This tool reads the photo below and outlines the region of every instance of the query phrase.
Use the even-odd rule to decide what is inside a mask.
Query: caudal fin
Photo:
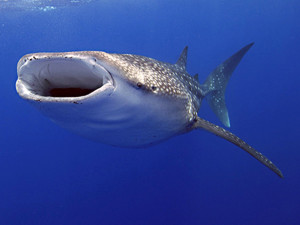
[[[207,100],[209,104],[213,111],[225,126],[230,127],[230,122],[227,108],[225,102],[225,92],[227,84],[231,76],[237,65],[238,65],[242,58],[251,47],[255,43],[252,43],[247,45],[241,49],[221,64],[212,72],[210,74],[206,80],[203,86],[206,94]]]

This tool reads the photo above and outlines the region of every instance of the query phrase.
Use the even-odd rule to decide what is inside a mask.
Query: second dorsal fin
[[[198,73],[194,75],[193,78],[197,81],[199,82],[199,77]]]

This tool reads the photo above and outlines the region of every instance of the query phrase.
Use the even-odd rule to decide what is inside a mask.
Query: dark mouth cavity
[[[66,97],[78,97],[85,96],[102,87],[108,80],[108,73],[105,69],[82,60],[73,58],[72,60],[58,59],[40,59],[29,62],[21,68],[21,76],[28,90],[33,94],[45,97],[53,97],[57,98]]]
[[[95,89],[91,89],[73,88],[54,88],[50,90],[49,93],[51,97],[78,97],[87,95],[93,92],[94,90]]]

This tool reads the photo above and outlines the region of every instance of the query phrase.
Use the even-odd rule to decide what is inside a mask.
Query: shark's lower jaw
[[[19,62],[18,67],[18,72],[17,91],[24,99],[43,101],[70,101],[83,99],[91,95],[96,94],[107,88],[107,86],[111,86],[115,83],[111,75],[105,68],[98,64],[96,59],[92,57],[84,57],[75,55],[53,56],[44,55],[40,54],[24,56]]]

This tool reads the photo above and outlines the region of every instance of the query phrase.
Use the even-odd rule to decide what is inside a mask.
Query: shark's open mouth
[[[54,98],[57,100],[60,98],[78,98],[86,96],[96,91],[100,91],[106,84],[113,85],[113,79],[110,73],[98,63],[96,59],[91,57],[67,56],[58,56],[36,55],[28,55],[21,59],[18,65],[18,76],[17,89],[20,95],[26,98],[36,99],[47,98],[48,100]]]

